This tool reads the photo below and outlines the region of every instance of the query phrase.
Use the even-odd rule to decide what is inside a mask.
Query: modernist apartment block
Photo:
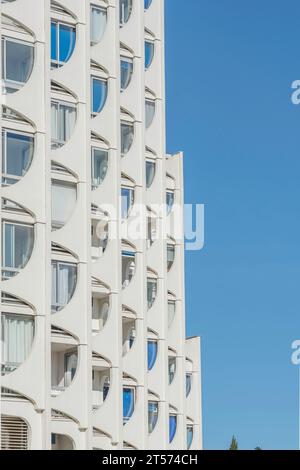
[[[1,0],[2,145],[1,150],[1,267],[1,449],[93,449],[97,450],[148,449],[201,449],[200,338],[185,339],[184,280],[184,238],[173,233],[175,205],[180,208],[179,218],[183,219],[182,155],[167,156],[165,138],[164,52],[164,27],[163,0]],[[137,206],[145,207],[146,236],[135,237],[129,229]],[[164,237],[156,237],[159,226],[170,227]],[[162,205],[165,211],[155,210]]]

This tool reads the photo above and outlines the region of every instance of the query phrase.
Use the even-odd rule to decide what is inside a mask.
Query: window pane
[[[172,210],[174,203],[174,193],[172,192],[167,192],[166,195],[167,214],[168,216]]]
[[[94,189],[98,187],[103,181],[105,178],[107,172],[108,166],[108,151],[96,148],[92,148],[92,188]]]
[[[145,105],[145,121],[146,129],[149,128],[153,121],[155,112],[155,101],[153,100],[146,100]]]
[[[134,201],[134,194],[133,189],[127,188],[121,188],[121,215],[122,219],[128,218],[127,217],[132,206]]]
[[[5,70],[3,70],[4,76],[3,75],[4,80],[15,82],[22,84],[26,83],[31,73],[33,65],[33,46],[25,43],[12,41],[8,39],[5,39],[5,54],[6,52]],[[9,87],[14,87],[11,83]],[[17,85],[16,87],[13,91],[19,87]]]
[[[65,369],[64,386],[67,387],[70,385],[75,375],[77,367],[77,352],[73,352],[65,355]]]
[[[158,403],[156,402],[148,402],[148,432],[151,433],[152,433],[157,423],[158,419]]]
[[[152,340],[148,340],[147,347],[148,366],[148,370],[151,370],[153,367],[156,361],[157,357],[158,346],[157,341]]]
[[[176,310],[176,306],[175,301],[168,301],[168,326],[169,328],[172,324],[175,317]]]
[[[145,67],[147,70],[150,66],[153,60],[154,54],[154,43],[149,41],[145,41]]]
[[[192,444],[193,438],[193,426],[187,426],[187,449],[189,450]]]
[[[120,20],[120,24],[122,25],[128,22],[129,19],[131,14],[132,8],[132,0],[119,0],[119,4]]]
[[[130,123],[122,122],[121,123],[121,154],[124,155],[128,153],[132,145],[134,136],[134,125]]]
[[[122,254],[122,287],[124,288],[128,286],[133,277],[135,273],[135,253],[131,252],[123,251]]]
[[[177,416],[175,415],[170,415],[169,418],[169,442],[170,444],[173,440],[175,436],[177,427]]]
[[[170,244],[168,244],[167,247],[167,267],[168,271],[170,270],[174,262],[175,256],[175,246]]]
[[[151,186],[154,179],[155,173],[155,162],[146,161],[146,187],[148,188]]]
[[[131,79],[133,71],[133,61],[129,59],[123,59],[125,58],[121,59],[121,91],[123,91],[129,86]]]
[[[155,279],[148,278],[147,281],[147,297],[148,309],[150,309],[153,305],[157,295],[157,280]]]
[[[33,227],[31,226],[13,224],[4,222],[2,227],[4,227],[2,245],[3,260],[2,260],[7,276],[15,275],[18,270],[23,268],[27,263],[31,254],[33,246]],[[11,270],[6,268],[12,268]]]
[[[59,24],[59,61],[62,62],[67,62],[70,58],[74,50],[76,37],[75,28],[72,27],[67,25],[61,24]]]
[[[4,131],[2,135],[2,157],[3,155],[2,164],[2,174],[10,177],[9,183],[15,182],[27,172],[33,156],[33,137],[26,135],[14,133],[15,132]],[[7,178],[2,179],[3,183],[8,183]],[[13,179],[14,176],[18,178]]]
[[[1,329],[2,357],[1,364],[2,362],[2,372],[7,373],[13,371],[26,360],[31,350],[34,334],[34,321],[33,317],[24,315],[8,314],[2,314],[1,321]]]
[[[93,78],[92,79],[92,113],[99,113],[103,108],[105,104],[107,96],[107,82],[108,81],[99,79]]]
[[[190,374],[186,374],[186,397],[188,397],[191,391],[192,381],[192,375]]]
[[[102,38],[106,28],[107,18],[107,10],[103,8],[100,8],[93,6],[91,8],[91,43],[97,44]]]
[[[52,148],[54,149],[60,147],[66,143],[70,138],[76,123],[76,107],[65,104],[61,102],[51,101],[51,126]]]
[[[123,388],[123,420],[124,424],[129,420],[133,413],[134,409],[134,390],[130,388]]]
[[[58,181],[52,181],[52,228],[58,229],[62,227],[69,219],[73,211],[76,204],[76,195],[77,193],[75,184],[66,183]]]
[[[58,311],[62,309],[71,299],[74,293],[76,287],[77,277],[77,267],[75,264],[53,261],[52,264],[52,312]]]
[[[176,357],[172,357],[174,356],[168,358],[168,362],[169,378],[169,383],[170,385],[173,381],[175,376],[176,368]]]
[[[152,2],[152,0],[144,0],[144,8],[147,9],[149,8]]]

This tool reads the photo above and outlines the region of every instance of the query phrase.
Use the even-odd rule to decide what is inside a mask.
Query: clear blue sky
[[[206,245],[200,253],[188,252],[186,258],[187,334],[202,336],[204,445],[206,449],[226,449],[234,433],[242,449],[251,449],[258,445],[265,449],[294,449],[298,442],[298,374],[290,359],[292,340],[300,338],[300,108],[291,104],[291,83],[300,77],[300,4],[298,0],[188,0],[166,0],[166,47],[168,152],[185,151],[185,185],[186,201],[204,203],[206,208]]]

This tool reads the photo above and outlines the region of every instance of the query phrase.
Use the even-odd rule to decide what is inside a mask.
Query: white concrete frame
[[[164,59],[164,0],[153,0],[148,10],[144,12],[144,0],[134,0],[129,22],[119,28],[119,0],[60,0],[56,2],[73,15],[71,23],[76,24],[76,42],[74,51],[68,62],[59,68],[50,70],[50,0],[17,0],[0,4],[2,14],[18,22],[31,33],[34,44],[34,65],[29,81],[15,93],[2,94],[2,104],[23,115],[32,125],[35,139],[34,157],[27,172],[16,184],[1,187],[1,197],[10,199],[26,208],[34,217],[34,247],[28,263],[16,276],[2,282],[1,290],[20,299],[33,308],[35,316],[35,336],[29,357],[13,372],[1,377],[1,386],[14,392],[11,396],[2,395],[1,414],[23,418],[28,425],[28,449],[51,449],[51,433],[61,435],[54,446],[60,445],[77,449],[186,449],[186,424],[193,424],[194,434],[191,449],[202,449],[200,363],[200,338],[185,339],[184,247],[182,240],[175,240],[175,258],[172,268],[167,273],[166,240],[156,240],[149,248],[145,240],[125,240],[135,246],[136,270],[132,281],[125,289],[121,289],[121,239],[109,240],[104,254],[96,262],[92,262],[90,227],[92,203],[100,209],[106,203],[118,208],[122,173],[134,181],[134,202],[148,206],[165,203],[168,174],[174,179],[175,201],[183,207],[183,155],[166,155]],[[77,179],[77,205],[64,227],[51,232],[51,161],[63,166]],[[77,283],[73,297],[62,310],[51,315],[51,242],[71,252],[61,254],[62,259],[70,257],[77,265]],[[51,325],[67,333],[61,340],[62,345],[71,340],[77,348],[78,358],[76,373],[71,385],[59,394],[51,394]],[[60,148],[51,151],[51,80],[71,92],[70,99],[77,104],[77,117],[75,127],[68,142]],[[92,412],[92,367],[98,355],[110,366],[110,390],[103,404]],[[91,138],[91,132],[103,140],[103,148],[110,150],[107,176],[97,189],[91,191],[91,147],[95,145]],[[91,119],[90,94],[91,61],[98,65],[108,81],[107,101],[100,114]],[[92,280],[99,281],[109,294],[109,313],[104,328],[96,334],[92,333]],[[99,44],[90,46],[90,4],[107,7],[107,23],[105,32]],[[123,158],[120,154],[120,109],[127,111],[133,118],[135,129],[133,145]],[[133,59],[134,69],[129,86],[120,94],[120,47],[125,47]],[[122,335],[122,311],[130,311],[135,321],[135,338],[132,346],[123,358]],[[122,404],[122,384],[134,387],[136,400],[134,414],[123,427]],[[157,274],[158,288],[157,297],[151,309],[147,310],[146,281],[148,268]],[[147,371],[147,338],[150,330],[158,339],[158,356],[152,371]],[[148,435],[148,396],[152,401],[154,395],[159,403],[158,423],[152,433]],[[155,97],[156,110],[152,125],[145,131],[145,91]],[[146,190],[146,146],[156,162],[155,177],[150,188]],[[155,42],[155,52],[151,67],[144,71],[144,45],[145,35]],[[168,385],[168,351],[170,347],[176,354],[176,372],[172,384]],[[172,326],[168,328],[168,291],[176,295],[176,314]],[[177,433],[169,445],[169,406],[177,413]],[[186,399],[185,382],[187,358],[192,380],[191,392]],[[119,233],[120,218],[109,218],[109,228]],[[9,127],[22,131],[22,124],[10,122]],[[56,12],[54,16],[65,21],[65,15]],[[0,34],[9,35],[4,24]],[[7,128],[6,119],[1,120],[2,127]]]

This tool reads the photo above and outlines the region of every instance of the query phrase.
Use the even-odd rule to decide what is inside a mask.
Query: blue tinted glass
[[[103,80],[94,78],[93,80],[92,78],[93,87],[92,94],[93,92],[92,107],[92,112],[95,113],[99,113],[103,108],[106,101],[107,93],[107,82]]]
[[[174,415],[170,415],[169,418],[169,442],[170,444],[173,440],[175,436],[177,427],[177,417]]]
[[[190,393],[191,389],[191,387],[192,378],[191,374],[186,374],[186,396],[187,398]]]
[[[127,388],[123,388],[123,421],[125,422],[132,416],[134,409],[134,393],[133,389]]]
[[[152,62],[154,53],[154,44],[151,42],[145,41],[145,67],[147,70],[150,66]]]
[[[65,25],[60,24],[59,27],[59,61],[62,62],[67,62],[70,58],[74,50],[75,44],[75,29],[72,27]]]
[[[167,192],[166,195],[167,214],[168,215],[169,215],[172,209],[174,202],[174,193],[172,192]]]
[[[53,22],[51,22],[51,60],[55,60],[54,61],[58,60],[57,53],[57,24]]]
[[[156,361],[157,356],[157,352],[158,346],[156,341],[148,341],[147,345],[148,353],[148,370],[151,370],[153,367]]]
[[[109,385],[107,384],[106,383],[103,387],[103,400],[104,402],[108,394],[109,390]]]
[[[121,191],[121,215],[123,219],[127,217],[131,204],[131,191],[127,188],[122,188]]]
[[[154,429],[157,423],[158,419],[158,403],[156,402],[149,402],[148,405],[148,432],[151,433]]]
[[[152,0],[144,0],[144,9],[148,9],[150,6],[152,2]]]

